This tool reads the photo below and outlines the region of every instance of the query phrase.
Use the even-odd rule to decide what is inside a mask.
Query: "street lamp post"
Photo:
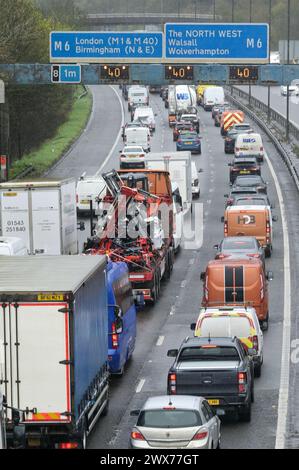
[[[271,52],[271,34],[272,30],[271,26],[272,18],[272,0],[269,0],[269,47]],[[270,122],[270,118],[271,112],[270,114],[271,98],[271,88],[272,87],[268,86],[268,103],[267,116],[267,120],[269,124]]]
[[[215,24],[216,21],[216,0],[213,0],[213,20]]]
[[[287,35],[288,33],[287,42],[287,63],[289,66],[290,62],[290,0],[288,0],[288,5],[287,10],[288,18]],[[286,139],[288,143],[289,141],[289,129],[290,109],[290,105],[289,86],[289,82],[287,85],[287,112],[286,131]]]
[[[234,18],[235,6],[235,0],[232,0],[232,22],[234,22]]]

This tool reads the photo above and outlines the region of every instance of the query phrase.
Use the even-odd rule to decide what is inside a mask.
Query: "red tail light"
[[[247,257],[252,258],[258,258],[259,260],[260,256],[260,255],[256,253],[252,253],[254,254],[247,254]]]
[[[132,431],[131,434],[131,439],[137,440],[141,440],[144,441],[145,439],[143,435],[138,431]]]
[[[119,347],[118,334],[116,332],[116,325],[114,322],[112,325],[112,345],[113,349],[117,349]]]
[[[238,373],[239,392],[240,393],[245,393],[246,391],[247,378],[247,374],[245,373]]]
[[[58,446],[59,449],[68,450],[74,449],[78,449],[79,445],[78,443],[74,442],[70,442],[66,443],[59,443]]]
[[[195,435],[192,440],[202,440],[207,438],[208,436],[208,432],[206,431],[202,432],[200,432],[196,434]]]
[[[176,394],[177,376],[175,373],[172,373],[168,375],[168,379],[169,387],[170,394]]]
[[[270,234],[270,225],[269,221],[267,221],[266,228],[266,233],[269,234]]]

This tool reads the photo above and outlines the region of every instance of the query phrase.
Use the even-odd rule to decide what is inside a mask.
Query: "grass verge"
[[[29,176],[40,176],[64,155],[71,146],[80,136],[87,124],[92,108],[92,96],[90,92],[80,98],[84,90],[82,86],[78,86],[74,94],[74,98],[72,108],[69,113],[67,121],[59,127],[56,134],[53,138],[49,139],[42,144],[40,148],[26,155],[20,160],[14,162],[10,171],[10,178],[13,178],[25,172],[28,168],[33,167],[32,171]]]

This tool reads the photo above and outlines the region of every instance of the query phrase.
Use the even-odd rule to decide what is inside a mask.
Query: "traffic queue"
[[[25,222],[12,223],[11,206],[4,201],[24,189],[29,196],[31,212],[37,187],[41,192],[34,210],[38,211],[50,186],[61,200],[67,201],[65,226],[69,227],[72,220],[72,232],[68,234],[70,244],[75,245],[77,228],[72,201],[76,199],[77,214],[97,217],[97,224],[92,224],[92,235],[84,245],[84,254],[78,257],[73,248],[71,253],[64,238],[57,235],[57,248],[51,252],[44,246],[35,245],[40,233],[32,237],[28,247],[34,250],[25,262],[13,255],[5,268],[2,262],[2,274],[6,279],[5,289],[0,293],[4,318],[8,309],[25,318],[17,334],[25,339],[20,352],[18,342],[4,346],[5,355],[3,405],[6,410],[6,433],[9,446],[40,447],[65,449],[86,448],[88,436],[100,416],[109,412],[109,374],[122,375],[134,351],[137,334],[136,323],[138,309],[155,304],[161,293],[161,282],[169,281],[181,243],[184,218],[192,209],[192,199],[200,196],[198,172],[190,154],[201,154],[200,117],[198,105],[211,114],[225,141],[225,153],[234,151],[234,160],[229,165],[228,179],[230,186],[224,209],[224,238],[215,248],[216,254],[202,273],[203,295],[198,316],[191,326],[194,336],[184,340],[179,348],[167,352],[175,360],[168,372],[165,397],[150,397],[142,408],[131,413],[137,420],[129,439],[130,448],[156,448],[219,449],[221,444],[221,425],[219,417],[230,412],[236,413],[241,421],[250,422],[251,406],[254,401],[254,377],[261,377],[263,361],[263,332],[269,328],[269,282],[273,276],[266,268],[265,258],[271,256],[273,248],[272,208],[267,195],[267,184],[262,178],[262,166],[265,156],[261,137],[244,120],[244,112],[229,107],[221,87],[202,85],[197,87],[180,85],[158,90],[168,110],[168,122],[178,151],[151,153],[151,145],[156,126],[147,86],[122,87],[123,98],[127,101],[131,119],[122,129],[123,149],[119,151],[119,169],[89,177],[85,174],[79,179],[75,192],[72,182],[19,183],[12,192],[8,185],[0,185],[2,233],[11,234],[9,228],[19,227],[12,232],[21,235],[26,231]],[[24,383],[30,381],[36,392],[32,396],[22,392],[18,372],[23,353],[26,358]],[[59,342],[53,363],[52,356],[48,357],[46,372],[43,361],[38,362],[39,352],[53,346],[58,336]],[[5,322],[0,327],[0,337],[16,332]],[[15,271],[28,278],[22,286],[14,276]],[[54,272],[54,265],[59,266],[60,276],[47,277],[46,272]],[[36,212],[28,215],[30,227],[35,225]],[[40,339],[34,345],[30,340],[32,329]],[[33,361],[38,372],[32,380],[31,368]],[[131,227],[139,230],[137,238],[130,234]],[[166,219],[160,216],[165,206],[168,210]],[[61,225],[57,224],[57,233],[62,234]],[[11,244],[8,236],[1,244]],[[101,297],[100,309],[95,308]],[[89,339],[90,331],[97,332]]]

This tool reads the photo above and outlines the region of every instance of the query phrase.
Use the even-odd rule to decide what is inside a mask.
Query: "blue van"
[[[122,262],[110,262],[107,267],[108,303],[108,329],[109,333],[108,346],[108,361],[111,374],[115,374],[122,375],[124,370],[125,365],[132,355],[135,347],[136,335],[136,311],[131,284],[129,278],[129,271],[126,263]]]

